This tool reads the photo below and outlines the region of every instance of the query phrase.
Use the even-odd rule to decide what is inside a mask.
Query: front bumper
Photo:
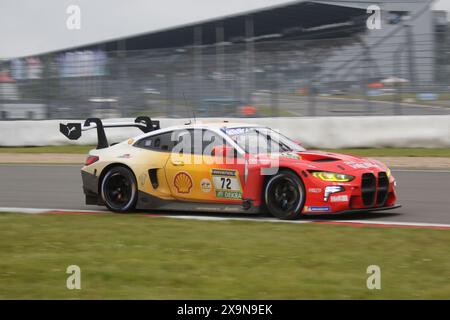
[[[394,177],[387,177],[385,172],[381,172],[367,173],[365,172],[358,176],[351,182],[323,182],[316,179],[311,179],[305,180],[306,194],[306,201],[302,213],[310,215],[321,214],[338,214],[346,212],[364,212],[382,210],[387,210],[395,207],[397,198],[396,189],[396,185]],[[361,178],[368,174],[370,175],[370,184]],[[326,193],[329,187],[330,192]]]

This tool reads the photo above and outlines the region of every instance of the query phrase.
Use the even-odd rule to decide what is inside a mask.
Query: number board
[[[215,191],[217,198],[236,199],[242,199],[242,190],[238,172],[237,170],[216,169],[212,169],[212,178]]]

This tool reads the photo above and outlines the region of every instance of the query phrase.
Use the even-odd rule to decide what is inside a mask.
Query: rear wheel
[[[108,209],[115,212],[126,212],[135,209],[137,198],[137,187],[136,180],[133,173],[127,168],[118,166],[110,169],[106,174],[102,181],[101,188],[101,195]]]
[[[264,198],[267,209],[272,215],[280,219],[295,219],[300,216],[305,202],[305,188],[303,182],[294,172],[283,170],[271,177],[267,183],[264,190]]]

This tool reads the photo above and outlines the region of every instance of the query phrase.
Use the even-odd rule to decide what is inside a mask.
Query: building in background
[[[109,105],[93,104],[92,101],[115,101],[113,108],[125,117],[148,111],[155,115],[185,116],[187,108],[196,108],[200,115],[223,115],[216,112],[210,113],[211,108],[229,110],[229,105],[235,105],[233,116],[241,116],[240,109],[256,105],[257,115],[282,115],[285,109],[292,115],[333,115],[330,105],[317,98],[331,95],[364,97],[365,103],[354,105],[356,114],[372,113],[370,97],[391,93],[427,93],[440,90],[447,73],[445,49],[441,38],[448,39],[446,21],[432,13],[430,0],[376,1],[381,9],[381,30],[368,30],[366,22],[370,15],[366,10],[374,1],[344,1],[287,1],[272,7],[262,7],[223,16],[213,16],[185,25],[174,24],[147,33],[131,34],[122,38],[68,48],[63,47],[35,58],[14,59],[9,62],[10,75],[19,85],[22,98],[48,105],[48,117],[86,117],[101,109],[112,109]],[[43,63],[41,67],[34,66],[30,75],[30,59]],[[284,101],[288,95],[299,98],[290,104]]]

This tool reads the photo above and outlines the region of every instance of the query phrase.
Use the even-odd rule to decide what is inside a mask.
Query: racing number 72
[[[229,178],[223,178],[222,176],[221,181],[222,185],[222,189],[231,189],[231,179]]]

